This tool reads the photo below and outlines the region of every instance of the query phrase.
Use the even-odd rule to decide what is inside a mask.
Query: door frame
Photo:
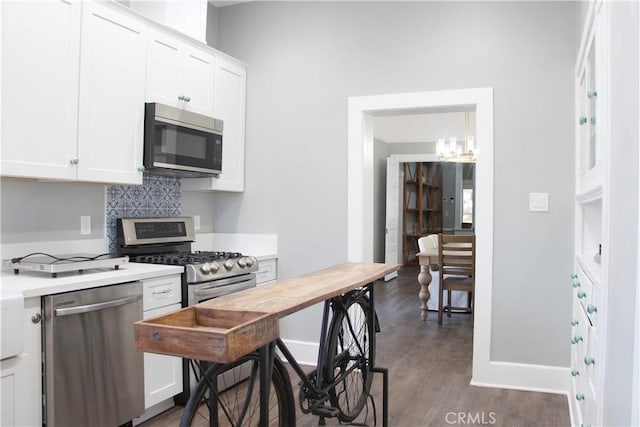
[[[349,262],[373,262],[374,161],[373,119],[375,115],[462,111],[476,111],[476,207],[476,293],[474,313],[474,325],[472,383],[485,383],[490,378],[491,316],[493,273],[493,195],[494,191],[493,126],[493,88],[474,88],[468,89],[390,94],[352,97],[348,97],[348,225],[347,252]],[[419,313],[416,303],[416,320]]]

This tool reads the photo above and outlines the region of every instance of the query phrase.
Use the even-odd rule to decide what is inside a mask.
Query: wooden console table
[[[399,269],[401,265],[370,263],[346,263],[313,273],[285,280],[279,280],[268,285],[223,296],[171,313],[137,322],[134,326],[137,350],[221,363],[229,363],[279,338],[278,319],[315,304],[346,293],[354,289],[374,282]]]

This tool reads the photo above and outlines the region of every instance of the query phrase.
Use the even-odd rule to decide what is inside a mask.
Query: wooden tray
[[[272,313],[220,309],[204,307],[196,305],[171,313],[135,323],[134,328],[137,350],[171,355],[200,360],[222,363],[232,362],[242,356],[263,346],[279,337],[278,316]]]

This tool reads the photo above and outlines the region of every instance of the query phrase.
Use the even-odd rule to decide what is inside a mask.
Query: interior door
[[[386,199],[385,245],[385,263],[399,263],[399,249],[398,245],[399,241],[400,208],[400,162],[392,157],[387,158]],[[390,280],[397,276],[397,271],[384,276],[386,281]]]

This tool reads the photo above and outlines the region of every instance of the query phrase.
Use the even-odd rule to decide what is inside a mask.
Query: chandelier
[[[436,147],[436,152],[440,161],[455,162],[472,163],[476,161],[476,150],[473,136],[469,134],[469,113],[465,112],[465,133],[463,141],[458,141],[458,138],[454,136],[450,137],[448,141],[444,138],[440,138],[437,142]]]

